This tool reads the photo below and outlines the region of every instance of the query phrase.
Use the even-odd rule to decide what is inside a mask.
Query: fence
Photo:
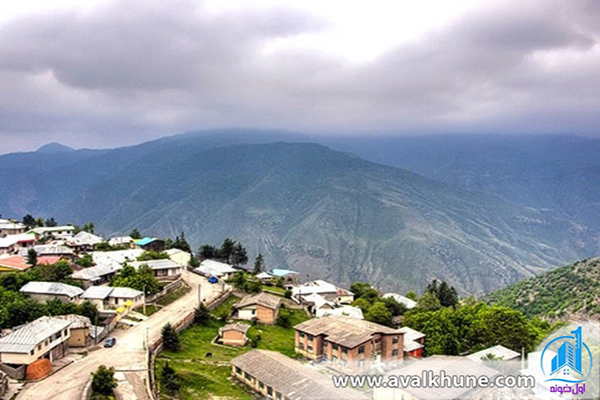
[[[149,343],[147,355],[148,375],[148,383],[147,390],[151,399],[158,399],[158,393],[155,381],[154,370],[156,357],[163,347],[162,338],[160,337],[153,343]],[[177,332],[180,332],[192,325],[194,321],[194,311],[192,311],[182,319],[172,325]],[[213,310],[227,300],[231,296],[232,292],[230,288],[226,288],[228,289],[207,305],[208,310]]]
[[[6,364],[2,363],[0,363],[0,371],[2,371],[11,378],[21,380],[25,378],[27,366],[24,365],[14,368]]]
[[[181,277],[174,281],[168,284],[159,292],[155,294],[146,297],[146,303],[151,303],[164,296],[182,287],[183,283],[183,281]]]

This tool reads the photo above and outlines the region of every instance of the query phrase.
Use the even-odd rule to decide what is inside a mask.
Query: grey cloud
[[[469,132],[551,132],[596,133],[600,86],[600,7],[598,2],[545,1],[541,2],[500,2],[478,9],[414,42],[399,45],[369,64],[350,64],[338,56],[308,50],[288,49],[265,55],[262,46],[271,39],[318,31],[328,25],[317,17],[291,8],[241,10],[213,16],[206,14],[196,2],[138,2],[129,0],[110,4],[92,14],[67,13],[49,18],[35,17],[11,21],[0,30],[0,134],[5,144],[23,142],[26,131],[30,142],[41,143],[59,135],[78,145],[118,145],[182,130],[231,126],[244,126],[319,131]],[[555,69],[538,58],[549,52],[563,52],[573,62],[567,70]]]

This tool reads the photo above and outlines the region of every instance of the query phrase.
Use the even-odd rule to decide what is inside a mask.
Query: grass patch
[[[156,301],[156,305],[157,304],[161,306],[165,306],[170,304],[187,294],[192,289],[186,286],[184,286],[162,297]]]
[[[249,393],[240,386],[233,383],[231,376],[231,367],[178,361],[169,361],[170,366],[174,369],[179,376],[181,385],[181,389],[177,398],[184,400],[191,399],[211,399],[218,398],[241,399],[253,400],[253,398]],[[156,374],[157,382],[160,382],[160,373],[167,360],[158,359],[156,363]],[[161,390],[161,399],[168,399],[174,398],[162,393],[165,391],[159,386]]]
[[[143,306],[139,307],[133,310],[141,314],[146,316],[150,316],[158,311],[160,308],[155,305],[146,305],[146,313],[143,312]]]
[[[224,301],[224,302],[214,309],[213,309],[211,313],[216,316],[226,315],[230,314],[234,304],[235,304],[240,301],[240,298],[236,296],[230,296],[229,298]]]
[[[261,287],[264,292],[266,292],[271,293],[277,295],[284,296],[286,291],[285,289],[277,286],[272,286],[264,285]]]
[[[249,334],[252,338],[257,334],[261,334],[261,339],[256,348],[279,352],[289,357],[295,358],[299,356],[295,352],[295,338],[293,326],[305,321],[309,318],[303,310],[296,310],[288,309],[291,315],[291,321],[292,323],[290,328],[285,328],[275,325],[262,325],[258,324],[250,329]]]

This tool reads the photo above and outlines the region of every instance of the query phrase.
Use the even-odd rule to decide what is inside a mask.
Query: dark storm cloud
[[[252,8],[212,15],[192,1],[162,2],[124,1],[107,5],[92,12],[73,12],[49,16],[27,16],[0,27],[0,153],[57,139],[79,146],[104,146],[131,143],[159,135],[190,129],[229,126],[247,126],[341,132],[366,131],[428,132],[460,131],[503,132],[566,132],[590,134],[597,133],[600,84],[600,7],[598,2],[503,2],[477,9],[411,43],[403,43],[370,63],[352,65],[339,56],[295,48],[266,53],[263,46],[270,40],[323,30],[328,25],[316,16],[292,8],[266,9]]]

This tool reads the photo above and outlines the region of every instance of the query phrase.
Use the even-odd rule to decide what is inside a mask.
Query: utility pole
[[[145,288],[146,290],[146,285],[144,285],[143,288],[143,314],[146,315],[146,295]]]
[[[198,306],[199,308],[202,303],[202,295],[201,284],[198,284]]]

